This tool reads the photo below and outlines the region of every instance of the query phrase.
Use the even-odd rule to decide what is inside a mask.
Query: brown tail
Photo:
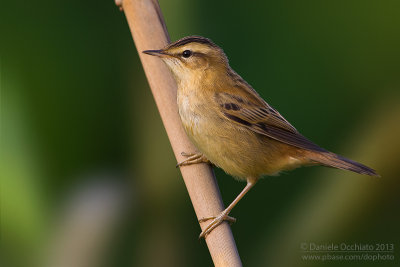
[[[379,176],[376,171],[360,163],[351,160],[336,154],[329,152],[312,152],[306,156],[311,160],[326,166],[346,170],[352,171],[357,173],[362,174],[373,176]]]

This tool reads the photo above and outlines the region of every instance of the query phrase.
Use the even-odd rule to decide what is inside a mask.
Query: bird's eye
[[[193,53],[189,50],[185,50],[184,52],[183,50],[182,56],[185,58],[187,58],[191,56],[192,54]]]

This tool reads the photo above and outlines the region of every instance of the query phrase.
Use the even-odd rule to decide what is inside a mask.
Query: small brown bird
[[[239,201],[255,184],[262,175],[275,175],[284,170],[290,170],[301,166],[320,165],[347,170],[366,175],[379,176],[374,170],[359,163],[328,151],[310,141],[302,135],[285,119],[273,108],[262,99],[255,90],[234,71],[230,68],[227,58],[222,49],[208,39],[200,36],[190,36],[179,40],[160,50],[148,50],[143,52],[147,54],[159,57],[165,62],[175,77],[178,86],[177,97],[179,112],[185,131],[191,140],[201,153],[190,154],[182,153],[188,159],[178,164],[180,166],[203,162],[209,162],[221,168],[229,174],[240,179],[247,180],[247,185],[237,197],[223,212],[216,216],[199,236],[204,237],[225,220],[234,221],[235,219],[228,216],[230,212]],[[211,219],[205,218],[200,221]]]

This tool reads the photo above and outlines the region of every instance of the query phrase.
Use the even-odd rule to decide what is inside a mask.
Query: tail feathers
[[[325,166],[352,171],[357,173],[362,174],[373,176],[379,176],[376,171],[360,163],[351,160],[336,154],[329,152],[315,153],[309,153],[308,158],[313,161],[321,164]]]

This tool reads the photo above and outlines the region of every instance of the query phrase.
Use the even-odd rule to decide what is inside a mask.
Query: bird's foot
[[[215,217],[211,217],[203,218],[199,220],[199,223],[207,221],[212,219],[211,223],[203,230],[199,236],[199,239],[204,238],[213,230],[222,223],[222,222],[227,221],[231,224],[235,223],[236,222],[236,218],[229,216],[228,217],[229,211],[225,210]]]
[[[187,159],[183,161],[178,163],[176,166],[177,167],[185,166],[193,164],[202,163],[210,163],[210,161],[201,153],[188,153],[182,152],[181,155],[185,157],[187,157]]]

